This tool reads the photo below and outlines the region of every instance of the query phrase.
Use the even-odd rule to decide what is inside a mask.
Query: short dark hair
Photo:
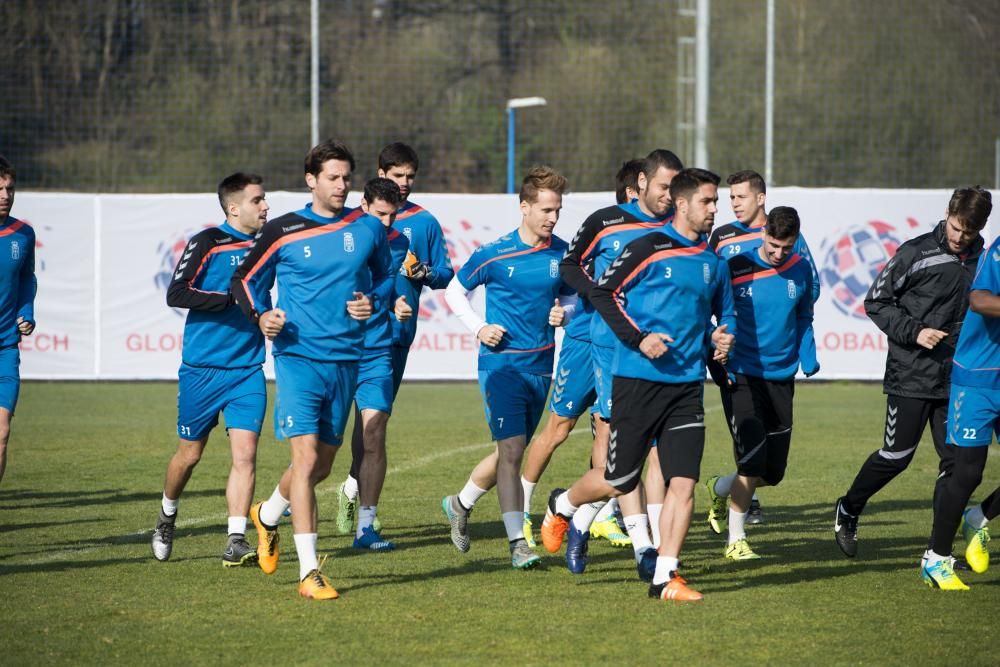
[[[661,167],[674,171],[681,171],[685,168],[679,157],[671,151],[666,149],[655,149],[648,154],[643,162],[642,171],[649,180]]]
[[[329,139],[313,147],[308,153],[304,162],[304,170],[306,174],[318,175],[322,169],[322,165],[328,161],[333,160],[345,161],[349,163],[352,173],[355,168],[355,159],[349,149],[342,143],[333,139]]]
[[[16,171],[12,163],[0,154],[0,177],[10,177],[12,180],[16,180]]]
[[[783,206],[779,206],[772,209],[767,215],[767,221],[764,226],[766,234],[777,240],[787,240],[798,236],[800,232],[800,219],[796,209],[791,207]]]
[[[644,160],[639,158],[634,158],[623,163],[616,175],[616,200],[619,204],[628,202],[626,190],[628,188],[638,191],[638,175],[643,171]]]
[[[241,172],[236,172],[226,177],[219,183],[217,191],[220,205],[225,213],[226,211],[226,206],[229,200],[235,195],[242,192],[248,185],[261,185],[263,181],[262,177],[256,174]]]
[[[990,192],[977,185],[969,187],[959,188],[954,191],[948,205],[948,216],[958,218],[966,229],[980,231],[984,228],[992,210],[992,200]]]
[[[386,171],[395,166],[412,165],[415,171],[419,169],[419,162],[417,154],[415,150],[407,144],[399,142],[394,142],[384,147],[380,152],[378,158],[378,169]]]
[[[544,189],[551,190],[562,196],[567,188],[567,179],[550,167],[542,165],[531,168],[523,180],[519,194],[519,201],[533,203],[537,201],[539,191]]]
[[[382,200],[391,205],[397,208],[401,205],[402,201],[401,193],[398,185],[393,181],[387,178],[377,177],[369,180],[364,187],[363,197],[365,202],[370,205],[377,199]]]
[[[751,190],[757,193],[766,194],[766,184],[763,178],[758,172],[751,170],[742,170],[731,174],[727,179],[727,184],[731,186],[743,183],[749,183]]]
[[[682,170],[672,179],[669,190],[671,198],[675,205],[678,200],[682,198],[687,199],[692,195],[703,185],[707,184],[718,185],[721,180],[719,176],[712,172],[701,168],[687,168]]]

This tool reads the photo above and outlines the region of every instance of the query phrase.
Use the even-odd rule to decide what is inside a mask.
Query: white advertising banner
[[[167,195],[90,195],[20,192],[13,213],[33,224],[38,238],[37,265],[39,292],[36,302],[37,332],[22,342],[22,372],[25,378],[175,379],[180,360],[184,313],[165,306],[166,290],[174,267],[189,235],[223,220],[215,194]],[[944,213],[951,191],[924,191],[775,188],[768,192],[768,206],[788,205],[797,208],[803,221],[803,230],[821,275],[822,294],[816,306],[816,338],[822,370],[818,378],[880,379],[883,372],[887,341],[863,313],[863,299],[874,276],[903,241],[932,229]],[[442,292],[424,291],[419,313],[420,323],[406,372],[406,379],[475,379],[477,341],[449,312]],[[475,248],[515,229],[520,219],[516,196],[427,194],[413,197],[440,220],[452,262],[456,268],[464,264]],[[556,233],[568,242],[589,213],[614,201],[611,193],[568,194]],[[270,218],[301,208],[309,199],[306,193],[269,192]],[[722,190],[717,226],[733,220],[726,191]],[[348,205],[357,205],[360,195],[353,193]],[[265,371],[272,377],[270,358]],[[479,293],[473,303],[483,304]]]

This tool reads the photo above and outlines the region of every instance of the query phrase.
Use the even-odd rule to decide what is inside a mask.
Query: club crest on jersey
[[[559,262],[555,259],[551,259],[549,266],[549,274],[551,278],[559,278]]]
[[[406,238],[412,242],[412,229],[409,227],[404,227],[402,231],[402,232]]]
[[[796,283],[792,280],[787,280],[787,290],[788,298],[794,300],[797,295]]]
[[[11,259],[16,260],[20,258],[20,246],[18,240],[11,240],[11,246],[10,250],[11,254]]]
[[[355,246],[353,235],[351,232],[345,232],[343,242],[344,252],[354,252]]]
[[[711,284],[711,269],[708,263],[703,263],[703,277],[705,284]]]

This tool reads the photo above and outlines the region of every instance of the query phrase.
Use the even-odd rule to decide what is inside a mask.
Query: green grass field
[[[7,474],[0,488],[0,662],[5,665],[70,664],[478,664],[666,664],[996,664],[996,618],[1000,608],[1000,563],[983,575],[966,574],[969,593],[932,592],[920,582],[917,565],[932,523],[929,501],[936,472],[934,447],[925,441],[909,470],[872,500],[859,526],[860,554],[853,562],[841,557],[832,536],[833,503],[850,483],[862,461],[879,443],[885,403],[878,386],[847,383],[799,385],[794,442],[785,483],[761,493],[767,524],[748,527],[751,544],[765,559],[742,565],[723,560],[724,541],[703,523],[708,494],[699,484],[695,520],[683,555],[685,577],[706,595],[704,603],[686,606],[648,600],[629,553],[595,542],[586,575],[568,574],[561,556],[545,556],[542,570],[512,571],[494,493],[482,500],[471,520],[472,550],[462,555],[452,547],[439,505],[442,495],[458,491],[472,466],[490,447],[477,388],[471,384],[404,384],[389,431],[389,472],[380,509],[385,535],[399,544],[393,554],[354,553],[349,537],[334,534],[335,490],[350,462],[346,449],[320,490],[320,553],[329,555],[325,568],[342,598],[323,604],[298,598],[290,525],[284,524],[282,566],[269,578],[255,568],[222,568],[228,446],[218,430],[181,502],[172,561],[154,562],[147,543],[158,509],[165,465],[173,450],[176,391],[174,384],[25,383],[15,419]],[[589,435],[581,429],[559,451],[534,496],[538,515],[551,488],[572,482],[589,457]],[[706,389],[708,434],[702,477],[732,468],[731,450],[714,386]],[[265,432],[259,452],[257,497],[269,494],[288,459],[287,448]],[[992,489],[1000,478],[997,456],[991,458],[980,493]]]

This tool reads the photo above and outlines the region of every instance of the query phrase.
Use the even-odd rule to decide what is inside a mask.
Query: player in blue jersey
[[[969,306],[954,354],[947,422],[947,441],[956,447],[952,474],[940,492],[934,515],[932,548],[924,554],[921,565],[922,577],[928,585],[946,590],[964,590],[968,588],[956,575],[952,566],[951,552],[955,535],[960,526],[967,542],[966,559],[970,568],[977,573],[986,572],[989,563],[987,522],[1000,512],[1000,486],[979,506],[966,510],[966,504],[981,482],[990,443],[1000,435],[1000,237],[980,257],[969,295]],[[959,203],[954,207],[958,215],[984,224],[993,208],[990,192],[978,187],[956,190]]]
[[[766,183],[760,174],[750,169],[733,173],[728,178],[730,204],[737,220],[715,229],[709,240],[710,246],[725,259],[740,255],[752,255],[757,252],[762,242],[763,228],[767,221],[766,202]],[[730,488],[737,475],[736,471],[727,475],[711,477],[707,483],[710,493],[709,526],[717,533],[721,533],[726,520],[726,498],[730,492]],[[802,257],[807,263],[813,275],[812,286],[812,299],[814,304],[819,297],[821,287],[815,263],[804,237],[800,233],[793,249],[794,253]],[[758,524],[763,522],[763,514],[755,492],[745,523]]]
[[[364,344],[364,353],[359,366],[357,387],[355,395],[355,431],[362,428],[363,456],[359,469],[360,501],[354,548],[376,551],[390,551],[395,544],[382,538],[374,524],[377,514],[377,505],[386,476],[386,427],[398,386],[394,382],[391,347],[393,336],[389,306],[398,296],[393,292],[387,294],[386,307],[379,310],[368,320]],[[366,182],[361,208],[369,215],[378,219],[386,229],[391,256],[391,269],[398,271],[408,251],[409,239],[392,226],[402,201],[398,185],[389,179],[379,177]]]
[[[485,491],[496,485],[513,568],[526,569],[535,566],[540,560],[527,544],[523,530],[523,489],[519,480],[523,453],[541,417],[550,386],[555,350],[555,327],[568,323],[567,305],[576,297],[559,278],[559,264],[568,244],[552,234],[561,209],[567,179],[548,167],[533,167],[523,181],[519,196],[522,219],[519,229],[477,249],[449,285],[445,296],[451,309],[480,341],[478,362],[479,382],[489,427],[497,450],[477,465],[469,481]],[[450,522],[452,543],[462,552],[468,551],[470,544],[466,525],[473,504],[463,500],[464,492],[443,498],[442,507]],[[487,291],[485,320],[472,308],[467,296],[480,285]]]
[[[199,232],[189,240],[179,260],[167,293],[167,306],[188,309],[183,336],[182,363],[179,370],[177,435],[180,443],[167,466],[159,515],[151,540],[154,557],[161,562],[170,559],[180,496],[200,459],[221,411],[230,442],[232,461],[226,491],[228,510],[228,541],[221,560],[226,567],[256,563],[256,552],[245,540],[247,518],[254,492],[257,443],[266,407],[266,387],[262,366],[265,354],[264,339],[258,328],[244,317],[229,291],[233,272],[251,245],[253,237],[267,221],[268,207],[260,175],[238,172],[224,178],[218,186],[218,197],[226,219],[223,224]],[[268,303],[268,294],[260,297]]]
[[[0,481],[5,471],[11,423],[18,398],[20,385],[19,364],[20,358],[18,345],[22,336],[30,336],[35,328],[33,304],[37,289],[34,267],[35,234],[30,225],[9,215],[15,198],[16,172],[12,164],[0,155]]]
[[[394,315],[391,319],[393,337],[391,351],[393,378],[393,398],[399,389],[410,348],[416,336],[420,298],[424,287],[433,290],[446,288],[454,273],[441,226],[432,214],[409,199],[419,166],[419,159],[413,148],[403,143],[395,142],[384,147],[378,157],[378,176],[395,182],[400,190],[402,202],[393,227],[408,239],[410,245],[401,269],[395,280]],[[338,500],[337,528],[343,534],[351,532],[357,506],[358,480],[364,450],[363,435],[356,419],[352,440],[352,461],[350,473],[339,489]]]
[[[611,388],[612,384],[611,370],[617,339],[602,318],[591,314],[590,295],[597,279],[631,240],[662,229],[672,221],[673,213],[670,191],[671,181],[684,167],[672,151],[657,148],[644,159],[636,183],[639,195],[635,200],[600,209],[589,216],[580,227],[560,267],[564,281],[579,292],[589,328],[581,337],[590,340],[598,405],[597,434],[592,451],[592,463],[595,469],[602,470],[606,460],[609,435],[608,425],[612,412]],[[642,505],[641,489],[637,486],[631,493],[619,498],[626,528],[641,577],[650,578],[655,544],[650,536],[649,518]],[[581,573],[587,560],[578,555],[586,550],[590,526],[603,507],[598,500],[581,508],[573,518],[575,529],[571,535],[584,541],[574,540],[573,549],[567,551],[567,563],[574,572]],[[654,508],[662,505],[663,483],[654,472],[650,479],[648,499]],[[543,540],[546,550],[555,554],[562,545],[562,533],[556,539]],[[570,325],[568,332],[573,333],[578,325]]]
[[[724,362],[732,344],[735,325],[727,265],[707,246],[704,239],[714,223],[719,177],[703,169],[684,169],[673,178],[669,191],[676,210],[673,222],[657,232],[638,237],[623,248],[590,291],[590,301],[618,339],[611,368],[613,380],[609,451],[604,470],[590,470],[566,492],[553,491],[542,529],[543,541],[558,540],[569,530],[568,564],[574,572],[574,560],[586,561],[586,549],[569,556],[575,542],[582,541],[569,521],[583,504],[635,490],[651,443],[655,438],[664,479],[669,483],[661,519],[661,542],[649,594],[660,599],[694,601],[702,599],[677,573],[680,553],[689,526],[704,443],[703,379],[708,355]],[[718,326],[709,325],[713,315]]]
[[[342,144],[329,140],[312,148],[305,158],[305,179],[313,200],[303,209],[279,217],[265,225],[233,277],[232,290],[243,311],[273,342],[277,395],[274,414],[277,437],[290,439],[291,463],[269,499],[250,508],[259,537],[258,562],[266,574],[274,573],[279,557],[277,523],[290,505],[299,570],[299,594],[314,599],[332,599],[339,596],[321,570],[316,551],[318,516],[314,486],[327,477],[339,447],[357,385],[358,365],[364,351],[365,322],[375,313],[390,306],[392,283],[391,257],[385,228],[373,216],[344,207],[355,165],[352,153]],[[280,302],[272,309],[255,295],[268,291],[276,281]]]
[[[793,419],[794,376],[800,366],[808,377],[819,371],[813,329],[812,272],[804,258],[793,251],[799,236],[800,222],[797,211],[789,207],[776,207],[769,212],[762,233],[762,242],[754,253],[733,255],[727,259],[739,333],[728,364],[718,375],[728,378],[722,383],[722,402],[733,439],[737,476],[731,484],[726,559],[747,560],[758,558],[747,542],[744,526],[754,492],[758,486],[775,486],[784,478],[791,438]],[[712,477],[708,483],[710,497],[716,498]]]

